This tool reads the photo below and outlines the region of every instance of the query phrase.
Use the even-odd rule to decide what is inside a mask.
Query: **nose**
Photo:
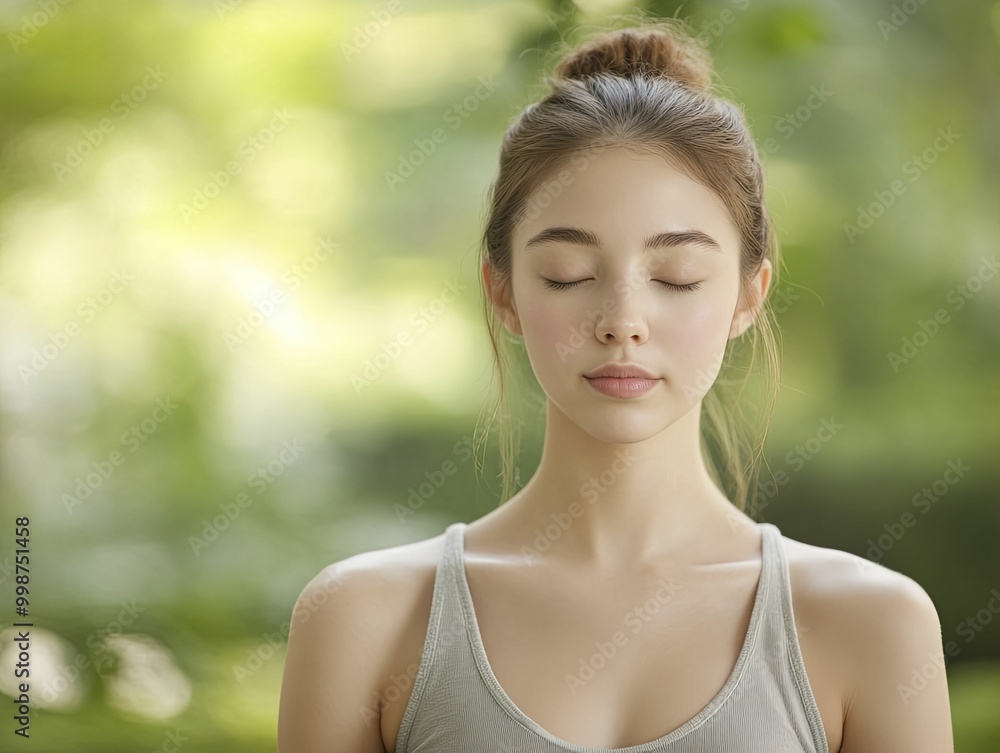
[[[630,341],[636,344],[643,344],[648,338],[649,333],[647,321],[641,310],[641,300],[642,296],[635,291],[626,290],[624,294],[617,297],[610,311],[605,310],[602,316],[595,325],[595,336],[603,343],[616,342],[620,343]]]
[[[598,339],[605,343],[612,342],[623,342],[629,339],[636,344],[643,344],[648,339],[648,329],[645,324],[634,320],[620,321],[605,321],[595,329]]]

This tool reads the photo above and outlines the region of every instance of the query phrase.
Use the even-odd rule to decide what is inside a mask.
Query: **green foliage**
[[[11,2],[0,9],[0,266],[4,323],[2,557],[10,556],[14,516],[31,517],[31,615],[37,627],[35,689],[52,686],[54,702],[32,718],[32,751],[155,751],[181,733],[184,751],[273,751],[284,641],[294,598],[321,567],[352,554],[436,535],[453,519],[473,520],[495,507],[500,484],[493,454],[479,471],[468,444],[488,388],[489,349],[481,312],[476,244],[501,137],[538,82],[540,53],[577,23],[601,22],[566,2],[403,3],[397,14],[385,3],[75,0],[71,3]],[[938,604],[949,660],[958,751],[989,751],[1000,736],[1000,621],[983,617],[996,587],[1000,427],[995,404],[1000,372],[1000,276],[996,276],[998,116],[996,9],[981,3],[913,5],[760,3],[686,2],[680,10],[708,40],[723,83],[747,113],[768,168],[770,201],[783,249],[783,387],[768,442],[768,465],[787,481],[758,489],[758,508],[790,537],[867,556],[918,580]],[[522,454],[522,481],[538,462],[539,437],[528,432]],[[0,578],[4,611],[13,603],[13,580],[7,564]],[[825,418],[844,426],[828,442],[815,439]],[[650,12],[672,16],[680,4],[661,1]],[[969,468],[952,483],[949,462]]]

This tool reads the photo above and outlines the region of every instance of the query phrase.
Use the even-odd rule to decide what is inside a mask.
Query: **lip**
[[[590,386],[599,392],[606,395],[619,398],[628,398],[640,396],[651,390],[658,383],[659,379],[631,378],[601,377],[593,378],[585,377]]]
[[[640,366],[636,364],[626,362],[624,363],[608,363],[601,366],[584,375],[587,379],[601,378],[605,377],[609,378],[626,379],[657,380],[659,378]]]
[[[660,379],[638,365],[630,363],[607,363],[583,376],[593,389],[611,397],[624,398],[637,397],[653,389]]]

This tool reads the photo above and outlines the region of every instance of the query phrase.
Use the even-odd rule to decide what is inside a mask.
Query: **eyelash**
[[[700,286],[700,282],[691,283],[683,285],[678,285],[658,280],[655,281],[659,283],[668,289],[680,292],[687,292],[697,290]],[[543,278],[546,287],[557,290],[561,290],[573,287],[585,281],[583,280],[565,283],[546,279]]]

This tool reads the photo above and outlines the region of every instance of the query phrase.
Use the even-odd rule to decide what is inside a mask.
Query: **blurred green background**
[[[491,362],[478,288],[477,242],[502,134],[519,111],[538,96],[546,52],[572,30],[635,9],[687,18],[708,42],[729,96],[744,107],[767,164],[770,202],[784,256],[777,317],[783,333],[783,385],[767,444],[768,465],[786,481],[757,495],[759,515],[790,537],[876,559],[922,583],[938,607],[946,646],[957,751],[996,751],[1000,740],[1000,414],[1000,277],[997,272],[1000,147],[1000,4],[993,2],[788,2],[756,0],[639,3],[529,0],[399,2],[6,0],[0,5],[0,293],[2,313],[2,535],[0,573],[3,627],[14,621],[14,518],[30,517],[33,716],[28,750],[43,751],[269,751],[274,748],[283,648],[292,606],[303,585],[325,565],[356,553],[435,536],[451,521],[477,519],[500,502],[495,440],[480,473],[464,450],[489,392]],[[451,459],[459,471],[401,519],[414,489]],[[12,696],[16,651],[8,629],[0,643],[0,691]],[[538,430],[525,435],[520,479],[531,477],[540,449]],[[10,698],[5,700],[0,747],[14,750]]]

